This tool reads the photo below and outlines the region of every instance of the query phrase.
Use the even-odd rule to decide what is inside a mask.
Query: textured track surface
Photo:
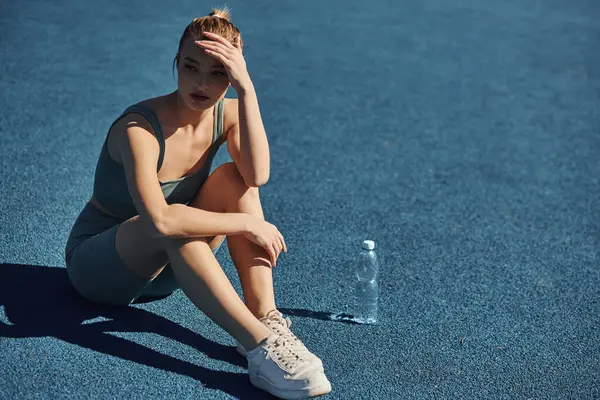
[[[426,1],[414,2],[345,0],[329,2],[230,2],[233,20],[243,32],[248,67],[256,87],[272,151],[272,179],[260,190],[267,219],[281,229],[289,247],[275,272],[278,307],[292,315],[294,332],[323,360],[334,389],[328,399],[599,399],[600,315],[599,229],[600,191],[600,71],[600,9],[595,1]],[[94,306],[81,300],[69,286],[64,266],[63,249],[71,225],[90,195],[95,164],[109,125],[128,105],[175,89],[171,68],[179,37],[191,18],[209,13],[212,4],[150,0],[85,2],[24,0],[0,4],[0,398],[257,399],[267,397],[249,384],[244,361],[235,353],[233,339],[199,312],[180,291],[163,300],[120,309]],[[383,267],[380,326],[366,327],[305,317],[313,312],[351,312],[352,270],[362,239],[375,239]],[[236,288],[240,289],[226,245],[217,256]],[[228,160],[227,152],[220,152],[215,166]]]

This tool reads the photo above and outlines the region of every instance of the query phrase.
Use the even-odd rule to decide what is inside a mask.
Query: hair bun
[[[213,9],[209,14],[209,16],[212,16],[222,18],[228,21],[230,21],[230,12],[229,8],[226,7],[222,9]]]

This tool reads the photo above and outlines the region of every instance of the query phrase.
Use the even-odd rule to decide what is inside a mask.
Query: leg
[[[135,217],[121,224],[116,235],[116,248],[120,258],[128,269],[134,274],[142,278],[151,279],[160,273],[168,261],[184,292],[197,307],[242,344],[253,348],[270,334],[269,330],[254,317],[240,298],[222,270],[211,250],[222,241],[223,237],[168,240],[148,237],[145,233],[144,227],[139,223],[139,217]],[[231,191],[226,189],[230,184],[227,164],[216,169],[208,178],[191,206],[198,207],[211,211],[223,212],[228,201],[227,197]]]
[[[165,265],[160,263],[169,260],[175,275],[187,296],[207,315],[240,342],[247,349],[248,373],[252,384],[281,398],[297,399],[326,394],[331,391],[331,385],[321,369],[313,366],[305,351],[288,337],[274,333],[257,319],[238,296],[211,251],[211,247],[223,238],[163,240],[164,247],[157,246],[158,253],[166,252],[166,257],[154,259],[154,269],[139,264],[140,257],[134,255],[149,244],[149,239],[143,237],[143,228],[136,224],[124,225],[121,238],[126,237],[137,241],[137,246],[121,247],[122,252],[133,251],[134,257],[122,256],[125,260],[131,262],[132,269],[143,276],[153,276]],[[218,212],[225,212],[229,210],[247,210],[259,213],[257,191],[240,184],[241,178],[234,164],[228,163],[213,172],[191,205]],[[256,311],[270,303],[274,306],[271,268],[266,251],[250,246],[245,242],[234,239],[231,246],[240,277],[244,285],[244,294],[250,298],[249,302]]]
[[[175,276],[183,291],[198,308],[241,343],[243,341],[253,348],[270,335],[270,331],[254,317],[237,294],[212,252],[206,240],[191,239],[167,241],[166,249]]]
[[[274,293],[271,262],[267,251],[249,240],[242,235],[229,235],[227,239],[228,247],[233,261],[239,276],[245,302],[249,310],[258,318],[263,318],[270,311],[276,308]],[[264,219],[258,188],[246,186],[235,164],[230,163],[227,171],[230,176],[229,180],[232,184],[229,188],[234,191],[226,197],[230,200],[226,205],[226,212],[240,212],[250,214],[259,218]]]

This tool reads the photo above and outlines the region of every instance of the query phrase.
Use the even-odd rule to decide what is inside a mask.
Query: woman
[[[256,386],[281,398],[298,398],[322,395],[331,391],[331,386],[323,371],[321,360],[311,353],[289,329],[290,323],[275,307],[272,270],[281,251],[288,251],[283,237],[275,226],[265,221],[260,202],[258,187],[266,183],[269,176],[269,147],[260,114],[257,98],[242,55],[242,44],[239,29],[230,22],[228,10],[214,10],[207,16],[196,19],[183,31],[175,61],[178,73],[178,89],[172,93],[146,100],[127,108],[110,127],[96,167],[93,194],[74,224],[65,249],[66,264],[71,282],[81,295],[94,302],[126,306],[142,296],[160,297],[180,288],[197,307],[238,341],[238,353],[247,357],[250,380]],[[214,256],[225,237],[243,289],[244,302],[239,297]],[[220,166],[209,176],[210,167],[214,156],[222,143],[226,143],[233,162]],[[237,91],[238,99],[224,99],[229,84]]]

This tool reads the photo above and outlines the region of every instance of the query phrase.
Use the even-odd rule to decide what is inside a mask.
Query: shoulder
[[[159,120],[162,120],[165,112],[166,106],[165,107],[163,96],[159,97],[145,99],[133,104],[126,108],[123,112],[135,106],[141,106],[153,112]],[[145,127],[149,127],[151,131],[154,131],[151,124],[147,120],[144,116],[138,113],[134,112],[128,112],[123,118],[124,120],[137,122]]]
[[[120,149],[122,145],[122,141],[128,137],[133,132],[140,132],[140,128],[144,131],[151,133],[155,138],[157,134],[152,124],[141,114],[134,112],[126,112],[131,106],[124,109],[121,115],[113,124],[108,131],[106,143],[109,155],[117,162],[121,162],[121,153]],[[154,101],[154,99],[147,99],[131,105],[141,105],[150,108],[157,113],[157,107],[159,107]]]
[[[164,121],[165,122],[169,121],[170,117],[169,111],[172,107],[170,106],[168,94],[162,96],[156,97],[140,101],[136,105],[142,106],[151,110],[159,120],[162,125]]]
[[[172,133],[177,130],[177,126],[174,122],[175,118],[172,113],[172,99],[169,94],[142,100],[134,104],[134,106],[141,106],[152,113],[148,116],[156,124],[161,131],[164,138],[166,138]],[[141,123],[146,128],[156,135],[157,133],[152,125],[147,118],[148,113],[138,113],[134,112],[129,114],[129,118]]]
[[[156,133],[153,126],[144,115],[136,112],[125,112],[130,108],[128,107],[123,111],[124,115],[121,116],[114,124],[109,132],[109,136],[115,136],[114,134],[110,135],[113,131],[120,132],[126,132],[128,128],[135,127],[139,127],[144,129],[156,135]]]
[[[233,127],[237,125],[239,121],[238,106],[238,99],[234,98],[224,98],[224,115],[223,119],[224,119],[223,123],[224,127],[223,131],[225,136]]]

